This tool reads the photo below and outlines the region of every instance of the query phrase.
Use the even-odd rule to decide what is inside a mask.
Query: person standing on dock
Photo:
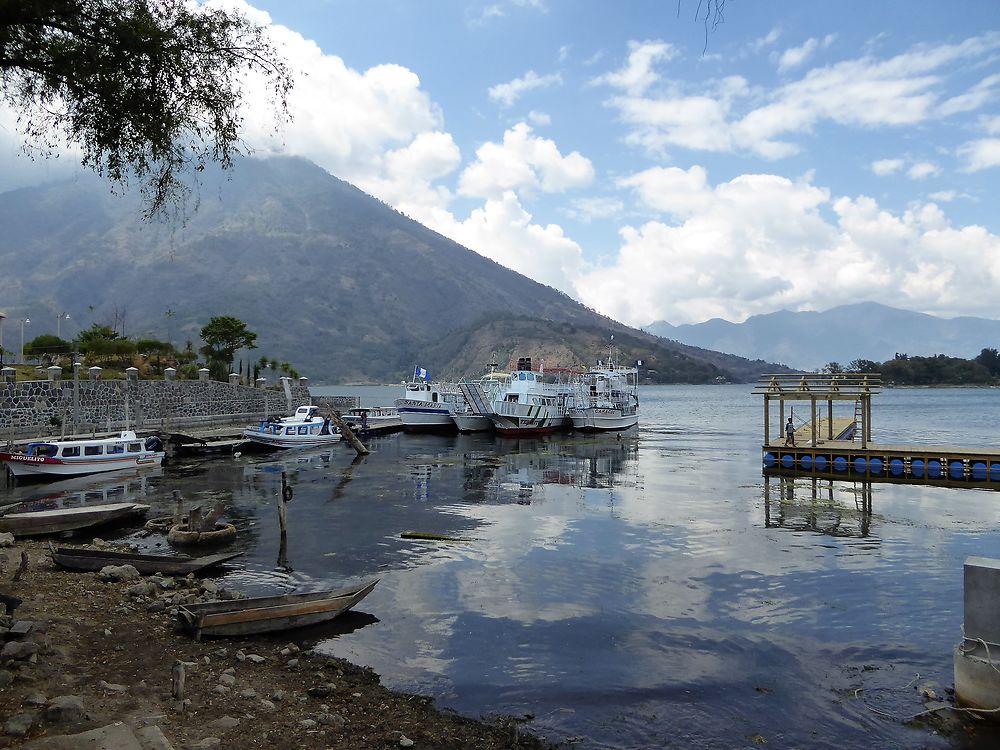
[[[790,415],[785,426],[785,431],[786,437],[784,445],[795,447],[795,428],[793,424],[793,419]]]

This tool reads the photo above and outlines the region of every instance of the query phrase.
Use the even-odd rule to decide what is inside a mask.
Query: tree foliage
[[[0,0],[0,98],[18,112],[18,127],[28,140],[26,148],[50,157],[56,150],[59,135],[82,150],[83,165],[120,184],[134,177],[141,183],[148,217],[182,201],[190,190],[182,175],[214,161],[227,169],[242,151],[239,135],[244,73],[263,73],[283,116],[292,82],[289,70],[266,37],[265,30],[234,10],[193,4],[185,0]]]
[[[37,337],[24,345],[24,353],[26,357],[33,359],[45,357],[47,361],[54,361],[53,355],[58,355],[69,354],[73,348],[71,343],[51,334],[45,334]]]
[[[209,368],[213,370],[213,365],[227,365],[231,368],[235,352],[240,348],[252,349],[256,348],[256,333],[248,329],[243,321],[231,316],[218,316],[213,318],[200,330],[200,335],[205,344],[200,351],[205,357],[209,364]],[[228,372],[220,379],[225,379]]]

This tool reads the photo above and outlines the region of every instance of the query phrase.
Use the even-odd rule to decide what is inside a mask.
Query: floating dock
[[[877,374],[846,373],[842,374],[769,375],[762,378],[753,391],[764,398],[764,439],[762,447],[762,462],[765,473],[793,473],[836,478],[849,476],[877,481],[954,485],[958,484],[991,486],[1000,490],[1000,447],[973,448],[945,445],[901,444],[878,444],[871,441],[872,410],[871,397],[881,391],[881,376]],[[784,433],[779,430],[780,438],[772,437],[772,407],[776,401],[780,426],[785,426],[785,407],[787,402],[808,402],[810,419],[796,428],[794,445],[786,444]],[[852,416],[834,415],[834,405],[850,404]],[[827,414],[822,415],[824,404]]]

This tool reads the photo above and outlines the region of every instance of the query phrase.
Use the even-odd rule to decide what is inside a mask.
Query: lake
[[[227,502],[247,555],[220,581],[254,595],[316,589],[375,574],[382,582],[338,630],[307,634],[319,650],[371,667],[394,689],[433,695],[439,705],[473,716],[509,713],[546,738],[586,748],[715,747],[940,747],[995,747],[1000,737],[985,730],[945,738],[905,721],[925,708],[915,687],[930,682],[939,693],[952,686],[952,652],[961,638],[963,562],[969,555],[1000,556],[1000,493],[977,489],[761,476],[762,404],[747,385],[641,387],[641,422],[637,433],[593,437],[575,433],[533,439],[399,434],[372,439],[370,456],[357,460],[348,445],[270,455],[183,461],[129,482],[95,480],[62,489],[48,485],[7,489],[5,499],[143,497],[167,513],[174,488],[192,503]],[[873,434],[875,441],[993,445],[1000,414],[1000,389],[889,389],[874,398]],[[391,403],[399,387],[313,388],[313,394],[358,394],[366,407]],[[282,471],[293,488],[286,547],[279,545],[277,506]],[[458,542],[401,539],[404,530],[457,537]],[[124,535],[147,547],[162,540]],[[863,512],[870,492],[872,513]]]

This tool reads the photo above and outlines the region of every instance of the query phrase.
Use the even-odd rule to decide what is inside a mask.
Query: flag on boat
[[[642,359],[637,361],[637,366],[640,367],[644,366],[643,365]]]
[[[416,380],[420,380],[429,381],[429,374],[427,370],[423,368],[419,367],[415,367],[413,379]]]

